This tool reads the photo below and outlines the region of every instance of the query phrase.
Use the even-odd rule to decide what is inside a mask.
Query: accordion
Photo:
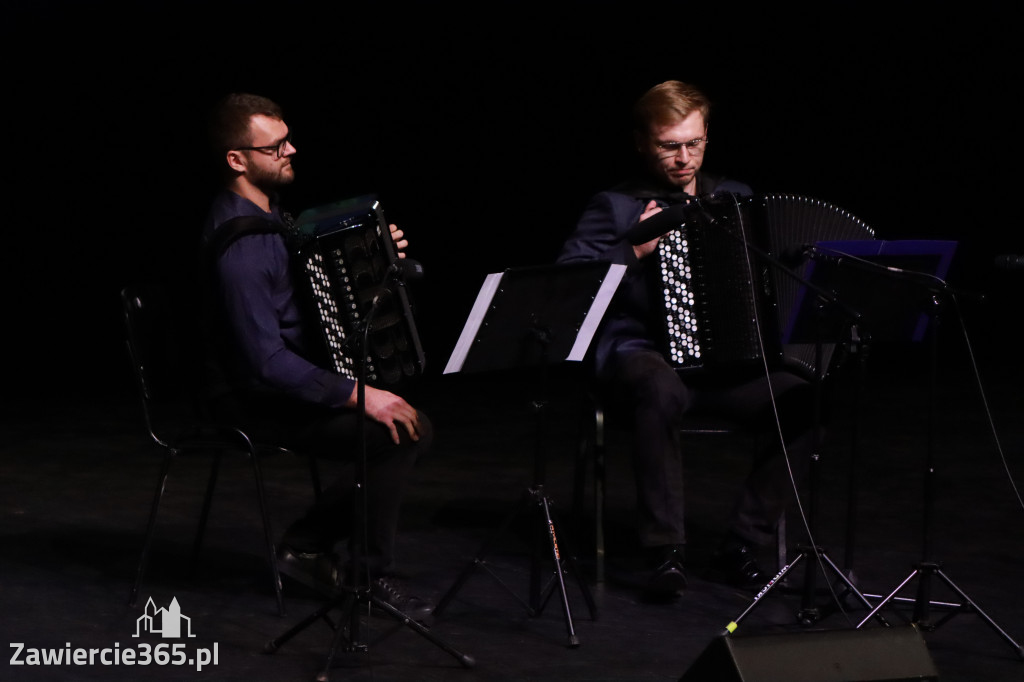
[[[297,233],[294,252],[315,318],[318,322],[331,368],[338,374],[357,380],[360,368],[357,363],[369,314],[373,312],[364,353],[367,384],[391,386],[423,371],[425,359],[414,321],[411,302],[403,282],[394,280],[395,273],[400,272],[399,257],[379,202],[371,196],[352,199],[303,211],[295,221]]]
[[[873,230],[843,209],[810,198],[786,195],[744,196],[725,194],[702,197],[681,208],[682,220],[659,242],[658,253],[666,357],[677,370],[721,368],[768,362],[769,366],[785,365],[812,375],[816,370],[816,340],[789,335],[798,311],[802,283],[799,279],[807,269],[806,248],[819,241],[873,239]],[[822,364],[827,369],[835,343],[822,343]]]

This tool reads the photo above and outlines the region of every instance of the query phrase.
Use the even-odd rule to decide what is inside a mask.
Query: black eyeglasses
[[[272,154],[275,160],[279,160],[285,153],[286,146],[291,143],[291,132],[284,139],[274,144],[262,146],[253,146],[236,148],[237,151],[255,151],[266,154]]]

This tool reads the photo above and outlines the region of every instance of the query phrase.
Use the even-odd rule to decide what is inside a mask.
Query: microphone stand
[[[265,645],[264,653],[273,653],[289,640],[322,617],[335,633],[330,646],[323,671],[316,678],[317,682],[328,682],[330,669],[338,649],[344,642],[343,651],[366,653],[370,647],[362,637],[361,611],[374,606],[454,657],[467,669],[476,665],[473,657],[459,652],[425,626],[373,593],[366,557],[366,529],[367,507],[366,472],[367,427],[365,394],[370,335],[373,320],[380,306],[381,300],[394,284],[404,287],[404,278],[407,272],[421,274],[422,270],[414,261],[404,269],[399,261],[390,265],[364,319],[361,333],[353,336],[361,340],[357,352],[359,370],[356,389],[358,442],[355,485],[353,500],[353,553],[349,584],[340,585],[338,593],[325,604],[287,631]],[[336,608],[341,608],[341,620],[336,624],[327,615]]]
[[[735,234],[720,223],[705,207],[700,198],[694,198],[691,202],[672,206],[642,222],[632,229],[628,237],[632,244],[643,243],[659,235],[652,234],[650,221],[660,219],[652,228],[660,234],[678,227],[680,222],[695,217],[722,230],[728,236],[740,242],[744,249],[786,276],[796,280],[815,295],[815,363],[813,379],[814,407],[811,456],[809,464],[808,481],[809,500],[807,520],[809,536],[807,545],[797,545],[798,554],[794,560],[781,568],[775,576],[761,588],[746,609],[726,626],[725,634],[733,634],[741,621],[755,609],[770,591],[781,584],[789,572],[805,559],[814,558],[823,571],[829,568],[866,609],[871,610],[873,605],[815,541],[817,497],[821,417],[822,386],[824,377],[822,328],[824,324],[826,307],[840,310],[850,329],[850,338],[856,338],[856,327],[861,317],[860,313],[848,306],[833,293],[804,278],[763,249],[748,240],[741,226],[741,235]],[[803,625],[811,625],[820,618],[820,611],[812,605],[816,579],[816,573],[810,565],[805,572],[801,606],[798,617]],[[888,625],[883,617],[875,616],[879,621]],[[739,208],[735,195],[731,195],[734,203]]]
[[[797,545],[797,555],[761,588],[746,609],[726,626],[724,634],[732,634],[743,620],[758,606],[763,598],[776,587],[782,585],[787,575],[805,559],[813,559],[823,571],[829,568],[850,593],[868,610],[872,609],[872,603],[858,589],[847,574],[837,566],[825,549],[816,542],[818,488],[820,480],[820,448],[819,435],[821,423],[821,407],[824,374],[821,329],[826,305],[836,305],[845,309],[854,320],[859,319],[859,314],[848,308],[833,295],[801,277],[776,261],[778,267],[805,284],[816,294],[815,365],[813,380],[814,408],[811,455],[808,467],[808,499],[807,524],[809,537],[807,543]],[[813,603],[816,586],[817,573],[812,564],[805,569],[798,619],[802,625],[809,626],[821,619],[821,611]],[[857,337],[857,323],[852,321],[849,325],[851,340]],[[883,616],[875,615],[883,625],[888,625]],[[766,260],[776,260],[765,254]]]

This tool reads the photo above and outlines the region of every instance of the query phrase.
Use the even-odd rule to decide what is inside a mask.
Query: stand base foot
[[[798,623],[803,627],[812,627],[821,619],[822,615],[819,609],[815,608],[811,608],[807,609],[801,609],[797,614]]]
[[[455,649],[433,633],[431,629],[370,592],[368,588],[347,588],[344,593],[333,598],[280,636],[265,645],[263,651],[268,654],[274,653],[290,639],[320,619],[324,619],[334,632],[325,668],[316,678],[320,682],[328,682],[329,670],[338,651],[361,654],[369,651],[369,645],[360,638],[362,611],[372,605],[398,622],[398,627],[407,627],[456,659],[463,667],[470,668],[476,666],[474,658]],[[335,624],[326,614],[335,609],[341,609],[341,619]]]
[[[925,561],[915,566],[913,571],[886,597],[877,604],[865,620],[857,625],[858,629],[888,603],[904,601],[912,603],[914,607],[911,622],[922,630],[933,631],[953,617],[962,613],[974,613],[1017,652],[1018,656],[1024,660],[1024,648],[1017,642],[942,571],[941,564],[931,561]],[[932,577],[937,577],[960,599],[960,603],[935,602],[930,599]],[[919,580],[916,599],[904,599],[897,596],[913,579]],[[951,611],[936,623],[929,621],[930,609],[937,606]]]
[[[439,617],[472,574],[478,569],[482,569],[524,607],[528,616],[532,618],[539,617],[552,597],[557,595],[562,608],[568,638],[567,647],[579,648],[580,641],[574,630],[572,610],[568,598],[565,578],[567,574],[575,579],[587,605],[592,620],[597,620],[597,606],[587,585],[582,579],[574,558],[571,554],[562,553],[556,531],[556,522],[552,509],[553,501],[543,492],[543,486],[538,484],[527,489],[518,507],[505,521],[496,533],[482,545],[475,556],[469,561],[448,591],[442,596],[433,612],[434,617]],[[497,539],[503,536],[517,518],[528,513],[533,509],[540,513],[541,529],[543,537],[534,547],[531,562],[529,600],[524,599],[488,568],[486,558]],[[542,585],[541,564],[543,554],[554,565],[553,574],[546,585]]]
[[[830,571],[845,591],[840,595],[838,590],[829,591],[832,595],[842,598],[851,595],[855,596],[861,605],[870,611],[873,606],[821,547],[809,546],[798,546],[799,553],[792,562],[785,566],[761,589],[745,611],[733,620],[727,630],[731,633],[737,628],[739,623],[760,604],[761,600],[772,590],[786,583],[788,574],[803,561],[808,560],[809,564],[805,568],[805,578],[802,591],[803,597],[801,609],[797,612],[797,618],[800,625],[806,627],[812,626],[824,617],[820,607],[810,605],[815,592],[815,572],[820,565],[826,572]],[[868,619],[874,617],[884,626],[890,625],[882,616],[877,615],[877,607],[869,614]]]

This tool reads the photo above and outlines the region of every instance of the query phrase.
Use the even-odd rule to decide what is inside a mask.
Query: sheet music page
[[[573,347],[566,359],[568,361],[582,361],[601,321],[626,271],[626,266],[617,264],[610,264],[608,273],[605,277],[583,324],[580,329]]]
[[[446,374],[460,371],[475,339],[485,315],[498,288],[504,273],[492,273],[487,276],[480,290],[455,348],[443,373]]]

